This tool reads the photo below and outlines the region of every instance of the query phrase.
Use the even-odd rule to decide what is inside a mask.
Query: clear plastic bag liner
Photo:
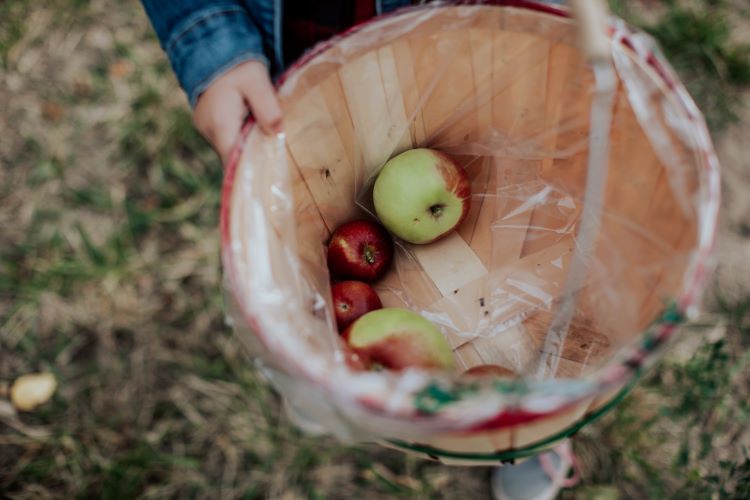
[[[285,136],[267,137],[254,127],[244,141],[228,200],[228,238],[223,249],[231,319],[238,335],[288,401],[292,412],[309,427],[350,439],[420,436],[469,427],[511,407],[550,411],[603,390],[596,374],[619,360],[618,354],[635,344],[663,310],[689,287],[699,249],[713,233],[712,194],[703,177],[709,140],[704,137],[700,114],[631,46],[621,43],[628,32],[618,23],[611,48],[618,81],[614,91],[607,171],[597,236],[588,255],[585,279],[580,280],[564,342],[551,348],[544,340],[556,313],[578,241],[585,189],[594,84],[593,70],[575,46],[575,31],[569,19],[524,9],[483,5],[442,6],[410,9],[369,24],[320,48],[287,75],[279,90],[285,113]],[[453,348],[457,366],[455,373],[434,373],[413,369],[400,372],[361,372],[350,368],[333,319],[325,246],[332,230],[345,221],[373,216],[372,185],[385,161],[415,146],[443,150],[464,167],[472,182],[471,211],[451,236],[426,246],[397,241],[393,268],[375,287],[384,305],[413,309],[439,326]],[[498,364],[518,374],[516,391],[496,391],[488,381],[428,415],[415,402],[428,386],[460,387],[462,371],[479,364]],[[541,356],[555,358],[555,371],[535,379],[533,366]]]

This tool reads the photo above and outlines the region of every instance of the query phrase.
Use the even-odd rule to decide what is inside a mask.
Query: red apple
[[[425,244],[444,237],[456,228],[466,217],[469,211],[471,202],[471,186],[469,178],[463,168],[447,155],[439,151],[423,148],[419,148],[404,152],[392,158],[383,166],[374,184],[373,193],[374,206],[379,219],[390,232],[405,241],[415,244]]]
[[[333,285],[332,290],[333,307],[338,328],[341,333],[350,324],[363,315],[373,310],[382,309],[382,304],[375,290],[369,285],[360,281],[343,281]]]
[[[411,367],[427,369],[452,369],[454,362],[451,348],[439,329],[429,321],[418,314],[405,309],[395,308],[384,308],[367,313],[355,321],[344,331],[343,336],[353,352],[357,354],[367,368],[378,366],[394,370],[401,370]]]
[[[328,246],[328,266],[332,275],[339,279],[349,279],[370,282],[376,281],[386,273],[393,258],[393,242],[387,231],[377,223],[366,220],[358,220],[343,224],[334,231]]]
[[[344,362],[351,370],[360,371],[367,370],[367,367],[364,363],[360,356],[353,351],[348,345],[344,343],[342,348],[342,352],[344,357]]]
[[[498,377],[513,378],[517,375],[511,370],[499,365],[492,365],[487,364],[475,366],[464,372],[461,376],[464,377]]]

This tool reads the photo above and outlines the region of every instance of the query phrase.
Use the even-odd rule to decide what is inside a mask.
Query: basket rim
[[[406,442],[402,440],[392,439],[386,441],[388,445],[409,452],[415,452],[425,454],[431,457],[464,460],[480,463],[496,462],[507,463],[512,463],[517,460],[529,457],[548,449],[556,443],[573,436],[582,428],[598,420],[611,411],[627,397],[640,380],[643,373],[639,371],[628,384],[615,394],[612,398],[599,408],[585,415],[560,431],[519,448],[511,448],[504,451],[489,453],[451,451],[424,444]]]
[[[688,114],[694,127],[701,135],[701,147],[695,150],[703,154],[704,166],[700,173],[707,187],[708,213],[699,222],[698,240],[694,258],[686,273],[686,278],[677,297],[671,305],[666,305],[661,316],[639,336],[641,341],[626,349],[619,360],[590,375],[594,382],[586,392],[559,404],[542,415],[516,406],[518,424],[559,414],[572,404],[579,403],[599,393],[630,382],[647,364],[652,355],[671,339],[682,322],[697,311],[700,298],[713,266],[711,261],[716,241],[718,211],[720,196],[719,163],[703,116],[666,59],[654,48],[640,49],[632,37],[641,32],[616,30],[611,24],[612,44],[617,43],[630,51],[638,61],[651,69]],[[572,18],[567,8],[557,7],[530,0],[460,0],[408,7],[367,20],[313,47],[281,74],[274,85],[278,89],[314,59],[335,46],[339,42],[374,24],[419,10],[471,5],[523,9],[563,18]],[[264,347],[269,348],[258,319],[248,311],[237,291],[242,288],[235,285],[234,261],[231,250],[231,205],[235,179],[246,140],[256,124],[250,114],[242,126],[227,163],[221,195],[220,220],[220,234],[222,250],[222,262],[229,281],[231,298],[236,302],[242,315]],[[411,422],[438,419],[444,415],[439,412],[431,414],[416,413],[401,414],[388,410],[386,400],[352,394],[354,403],[367,413]],[[341,397],[329,381],[314,377],[299,366],[302,377],[323,388],[327,394]],[[449,426],[449,430],[457,431],[480,427],[484,429],[503,428],[503,422],[487,426],[493,418],[469,425]],[[513,386],[523,384],[512,380],[505,385]],[[558,378],[555,382],[564,383],[566,378]],[[709,222],[707,231],[704,226]]]

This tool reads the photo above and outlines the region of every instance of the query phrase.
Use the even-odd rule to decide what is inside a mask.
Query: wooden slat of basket
[[[456,328],[462,335],[449,331],[447,336],[452,346],[457,347],[469,341],[472,325],[477,334],[487,334],[486,329],[493,324],[501,323],[515,316],[533,311],[538,307],[545,307],[533,291],[516,288],[510,284],[515,279],[531,283],[538,287],[544,287],[545,292],[553,297],[558,297],[565,276],[568,260],[572,253],[572,239],[570,238],[550,248],[516,261],[508,263],[506,267],[496,269],[489,279],[480,278],[461,288],[430,305],[428,310],[439,312],[453,312],[450,317],[456,319]],[[497,317],[497,309],[502,305],[498,302],[498,290],[502,290],[507,296],[501,304],[505,306],[501,318]]]
[[[650,293],[645,294],[639,310],[638,327],[641,331],[648,327],[668,305],[668,301],[674,300],[678,291],[683,284],[685,272],[691,257],[690,249],[694,248],[697,237],[694,226],[686,225],[675,246],[676,255],[670,259],[670,265],[665,267],[655,278]]]
[[[488,167],[484,186],[480,184],[482,177],[475,180],[475,192],[487,194],[475,196],[473,200],[479,211],[473,224],[470,217],[459,231],[463,238],[470,242],[471,247],[485,266],[490,267],[513,264],[518,258],[526,233],[530,212],[525,210],[511,215],[521,204],[523,200],[499,200],[496,193],[500,184],[512,177],[506,161],[501,162],[487,158]],[[459,332],[468,333],[472,331],[483,331],[489,323],[489,279],[481,278],[468,286],[457,289],[453,296],[448,296],[432,308],[436,310],[454,311],[451,318],[458,318],[455,322]],[[449,335],[449,339],[453,345],[460,345],[466,341],[466,336]],[[493,224],[502,224],[494,229]]]
[[[398,151],[402,144],[405,132],[409,126],[403,106],[403,100],[399,86],[390,83],[384,87],[381,60],[388,66],[387,72],[390,76],[396,72],[390,47],[385,47],[376,51],[367,52],[340,69],[339,74],[350,116],[355,124],[354,131],[363,160],[362,186],[375,175],[377,171],[393,153]]]
[[[542,440],[560,432],[579,420],[585,414],[593,399],[591,398],[568,409],[556,415],[538,420],[514,427],[512,434],[512,446],[515,448],[520,448]]]
[[[445,329],[447,338],[452,347],[456,348],[465,344],[479,333],[485,332],[491,323],[490,318],[489,301],[482,298],[489,296],[488,283],[487,277],[485,276],[458,289],[452,294],[441,299],[430,306],[427,310],[436,315],[445,315],[450,319],[451,327]]]
[[[511,444],[510,439],[510,431],[505,430],[497,433],[481,432],[469,434],[465,433],[440,434],[433,437],[423,444],[428,446],[443,450],[460,453],[469,453],[488,454],[509,449]],[[456,463],[453,459],[441,457],[440,460],[445,463]]]
[[[539,333],[546,334],[546,330],[534,329],[535,338],[531,335],[524,324],[510,328],[493,337],[477,337],[462,345],[454,350],[459,366],[468,368],[479,365],[488,364],[502,366],[520,374],[529,369],[533,375],[535,368],[534,364],[540,352]],[[592,349],[587,358],[573,348],[567,346],[567,342],[576,342],[580,345],[587,340],[586,331],[581,332],[573,332],[573,340],[567,340],[563,351],[572,358],[560,357],[558,361],[558,370],[554,377],[579,377],[590,371],[592,367],[600,363],[606,351],[600,345]],[[598,344],[595,337],[590,343]]]
[[[528,236],[528,230],[533,210],[521,207],[528,201],[522,197],[509,195],[506,186],[521,185],[534,180],[539,163],[535,160],[515,160],[503,158],[496,158],[493,166],[494,174],[491,178],[494,182],[488,185],[487,193],[488,199],[485,200],[488,222],[486,226],[490,230],[486,232],[482,231],[475,233],[472,245],[484,244],[482,248],[489,247],[488,267],[496,268],[512,264],[522,257],[522,250]]]
[[[287,160],[290,170],[291,191],[295,202],[295,220],[296,236],[301,264],[313,286],[321,293],[328,288],[328,272],[323,242],[327,240],[330,234],[321,214],[293,158],[287,148]]]
[[[476,109],[476,127],[468,132],[468,140],[474,142],[481,140],[482,135],[492,129],[493,59],[493,44],[486,41],[493,40],[493,31],[501,21],[500,17],[502,9],[495,9],[493,14],[481,19],[482,27],[469,30],[469,43],[471,52],[472,74],[474,85],[474,105]],[[467,169],[472,177],[472,207],[466,220],[458,230],[464,240],[469,243],[485,266],[489,266],[491,244],[489,239],[490,233],[487,229],[493,220],[496,203],[493,194],[496,190],[498,177],[494,158],[482,157],[474,165],[474,169]]]
[[[661,132],[671,139],[672,147],[669,151],[669,165],[663,165],[655,150],[653,153],[661,167],[661,173],[648,206],[649,212],[654,210],[656,214],[663,214],[666,221],[672,216],[678,216],[688,222],[691,218],[690,213],[695,210],[694,201],[690,195],[697,193],[699,186],[698,169],[691,170],[682,167],[695,162],[695,156],[696,152],[689,150],[686,146],[681,144],[675,133],[668,130],[668,125],[661,124]],[[657,148],[658,145],[647,142],[651,148]],[[679,233],[679,229],[674,229],[671,234]],[[675,190],[681,193],[682,199],[676,194]],[[645,134],[642,130],[638,132],[643,135],[645,141]],[[654,106],[659,105],[660,101],[655,101]],[[686,207],[680,202],[686,203]]]
[[[386,102],[390,118],[389,126],[393,128],[393,133],[398,140],[390,156],[391,156],[412,148],[412,144],[410,131],[412,119],[411,113],[407,113],[404,104],[405,100],[403,95],[404,89],[398,76],[398,64],[392,45],[378,50],[378,57]]]
[[[477,350],[472,343],[464,343],[459,347],[455,348],[454,355],[459,373],[462,373],[472,367],[481,365],[485,363],[483,359],[479,354]]]
[[[545,97],[545,126],[538,140],[540,149],[544,154],[541,164],[542,175],[552,169],[560,151],[564,151],[587,138],[590,108],[590,87],[583,87],[578,83],[582,80],[591,81],[585,75],[591,72],[579,51],[567,45],[553,44],[550,48],[546,77],[547,85]],[[575,226],[570,226],[570,217],[576,213],[566,214],[556,210],[554,204],[550,203],[535,208],[531,217],[529,233],[521,253],[522,257],[531,254],[555,244],[563,234],[575,232]],[[576,205],[572,212],[580,212],[582,201],[570,196],[569,201]],[[550,185],[556,187],[560,174],[555,172],[555,182]],[[584,172],[588,156],[579,159],[583,164]],[[553,196],[564,196],[555,192]],[[566,130],[560,127],[571,128]]]
[[[494,32],[493,37],[493,98],[492,103],[494,132],[501,134],[506,143],[515,149],[508,151],[507,156],[519,158],[518,150],[531,137],[537,136],[545,127],[544,99],[547,83],[547,67],[550,44],[536,36],[522,33]]]
[[[564,358],[558,358],[558,366],[557,370],[553,376],[553,378],[579,378],[584,376],[591,372],[600,360],[592,359],[586,364]],[[532,365],[535,370],[537,365]]]
[[[401,39],[394,43],[392,47],[396,65],[396,69],[402,92],[401,91],[405,113],[410,122],[409,130],[411,138],[411,143],[412,147],[417,147],[424,144],[426,135],[420,102],[421,97],[414,72],[414,62],[409,42],[407,39]]]
[[[690,220],[690,215],[683,213],[679,206],[676,196],[672,193],[672,188],[665,171],[659,178],[653,195],[648,204],[648,215],[643,218],[643,226],[651,230],[652,234],[657,234],[665,241],[672,245],[675,250],[693,247],[689,244],[689,240],[683,241],[683,236],[686,232],[695,235],[695,219]],[[685,196],[689,198],[688,203],[695,203],[689,196],[696,191],[688,191]],[[693,211],[695,207],[689,206],[686,210]]]
[[[465,219],[457,229],[458,232],[465,241],[471,245],[477,255],[484,264],[487,265],[487,259],[482,257],[476,246],[472,244],[473,237],[478,228],[483,227],[478,225],[478,218],[487,197],[485,194],[490,181],[490,177],[493,171],[491,158],[486,157],[482,157],[464,167],[470,178],[472,185],[472,194],[470,210]]]
[[[633,264],[611,269],[616,275],[599,277],[601,285],[605,287],[617,286],[621,290],[629,290],[631,298],[652,296],[651,289],[656,286],[656,277],[648,270],[648,264],[664,264],[665,255],[657,248],[645,242],[642,236],[617,219],[623,219],[633,226],[652,224],[647,195],[658,185],[661,166],[652,149],[643,145],[649,144],[630,108],[626,94],[620,93],[615,111],[611,159],[607,197],[607,211],[616,213],[605,215],[599,258],[606,264],[613,255],[625,256]],[[562,189],[581,196],[585,185],[587,152],[584,151],[568,159],[555,160],[551,169],[543,170],[544,177]],[[620,300],[618,320],[613,321],[613,311],[590,310],[591,316],[606,320],[599,325],[615,338],[630,337],[639,334],[642,327],[637,320],[642,310],[639,303],[624,297]]]
[[[547,75],[546,114],[546,130],[555,132],[549,136],[550,142],[545,144],[553,154],[548,155],[543,164],[543,171],[549,167],[552,160],[567,157],[584,147],[588,140],[591,108],[593,99],[594,77],[587,60],[576,48],[559,43],[551,44]]]
[[[305,230],[311,235],[317,235],[317,238],[311,243],[314,245],[321,241],[325,240],[330,234],[326,225],[322,214],[310,190],[301,173],[300,169],[290,151],[287,143],[286,154],[286,159],[290,177],[291,190],[295,205],[295,214],[299,221],[298,228],[298,233],[301,237]],[[257,130],[252,130],[252,134],[261,133]]]
[[[472,433],[451,433],[439,434],[433,437],[423,444],[442,450],[458,453],[481,453],[485,454],[500,453],[511,449],[512,445],[512,430],[510,428],[492,431],[487,431]],[[476,465],[475,461],[458,458],[440,457],[440,461],[446,464],[461,465],[467,464]]]
[[[492,126],[493,64],[493,44],[486,42],[492,39],[492,32],[484,29],[470,29],[469,34],[469,42],[474,90],[474,102],[476,122],[473,130],[468,131],[469,141],[475,142]]]
[[[491,105],[494,90],[492,86],[492,44],[486,42],[492,40],[492,31],[484,29],[472,29],[457,33],[463,36],[457,40],[451,50],[462,51],[455,54],[455,60],[445,68],[446,72],[462,72],[463,82],[454,81],[451,87],[436,88],[436,93],[448,91],[448,104],[453,106],[440,119],[443,123],[437,123],[428,140],[433,147],[455,154],[472,154],[470,149],[480,138],[491,130],[492,112]]]
[[[673,249],[674,253],[669,259],[663,263],[663,267],[660,272],[653,273],[650,280],[650,292],[642,296],[642,303],[640,304],[638,330],[641,331],[653,322],[670,302],[674,300],[683,284],[683,280],[692,255],[689,250],[681,246],[683,241],[689,243],[690,248],[694,248],[697,237],[694,226],[688,225],[683,228],[682,234],[678,236]]]
[[[493,39],[490,30],[471,28],[468,32],[472,72],[471,77],[474,89],[473,96],[460,104],[461,108],[456,110],[453,117],[445,128],[431,138],[431,147],[443,148],[466,170],[472,183],[472,193],[485,193],[489,173],[491,169],[488,164],[494,160],[489,156],[480,156],[476,149],[483,135],[491,130],[492,122],[491,100],[492,96],[492,46],[485,41]],[[467,220],[458,229],[465,241],[470,242],[475,228],[475,222],[483,201],[480,196],[475,196]]]
[[[391,270],[379,281],[374,285],[385,307],[407,307],[420,311],[426,310],[443,296],[422,269],[412,255],[398,245]],[[398,290],[399,294],[394,294],[388,290]]]
[[[409,247],[422,269],[433,282],[444,297],[455,295],[454,292],[475,280],[487,275],[488,271],[471,248],[458,233],[453,233],[428,245],[410,245]]]
[[[619,216],[624,216],[635,224],[649,230],[650,216],[648,208],[657,188],[662,171],[662,167],[632,111],[629,106],[627,95],[623,92],[617,102],[613,122],[613,130],[611,144],[610,164],[606,196],[608,210]]]
[[[576,211],[580,213],[585,185],[588,154],[587,149],[574,153],[588,142],[588,137],[592,100],[593,76],[587,61],[575,47],[561,43],[551,45],[548,67],[547,80],[546,129],[556,131],[553,135],[545,134],[544,146],[549,155],[542,161],[541,175],[543,179],[551,185],[569,196],[576,206]],[[575,231],[575,227],[570,228],[566,219],[547,206],[536,209],[530,224],[532,228],[546,228],[561,231]],[[556,242],[560,235],[550,231],[540,231],[531,229],[529,238],[524,246],[523,255],[536,252]]]
[[[336,120],[343,117],[334,115],[327,105],[323,90],[328,91],[329,87],[322,86],[314,88],[287,110],[286,122],[287,144],[292,157],[314,197],[317,206],[328,228],[332,230],[351,217],[354,206],[354,183],[353,170],[350,158],[338,132]]]
[[[559,297],[567,275],[568,263],[573,253],[575,244],[573,238],[569,236],[553,246],[525,257],[505,267],[500,267],[493,270],[493,274],[490,282],[493,289],[493,304],[494,310],[490,312],[493,320],[500,322],[510,319],[511,315],[522,311],[517,307],[524,307],[529,309],[539,307],[549,307],[544,297],[540,297],[540,292],[544,292],[545,296],[555,299]],[[515,305],[500,315],[498,311],[505,300],[511,300]],[[515,284],[522,282],[522,286]]]
[[[572,198],[556,192],[551,192],[543,203],[532,210],[527,233],[521,253],[522,258],[541,251],[554,245],[567,238],[577,235],[578,220],[583,206]]]
[[[670,245],[648,227],[653,223],[648,207],[652,192],[658,184],[662,168],[633,114],[626,92],[620,91],[615,104],[605,212],[596,257],[607,272],[602,273],[602,266],[592,268],[592,292],[598,289],[600,294],[590,294],[588,304],[584,301],[581,306],[602,331],[608,335],[614,345],[622,345],[641,333],[644,326],[639,319],[642,315],[641,301],[650,295],[657,282],[654,267],[669,266],[670,255],[663,250]],[[578,188],[571,187],[582,192],[585,185],[585,172],[581,166],[578,176]],[[570,186],[577,182],[571,176],[560,178]]]
[[[321,82],[319,86],[324,99],[349,161],[350,171],[346,173],[336,173],[342,175],[348,175],[350,178],[342,178],[342,185],[351,185],[353,189],[361,190],[362,180],[358,178],[358,173],[363,171],[363,161],[361,149],[357,143],[357,139],[344,95],[343,87],[338,73],[334,73],[327,79]],[[355,192],[353,191],[348,198],[355,199]]]
[[[398,274],[395,269],[391,269],[384,277],[373,286],[381,301],[383,307],[388,307],[405,308],[410,309],[414,307],[413,303],[405,293]]]
[[[415,77],[423,104],[422,115],[424,122],[427,145],[450,151],[451,146],[461,144],[468,131],[474,129],[476,116],[469,104],[473,101],[475,94],[469,36],[467,32],[456,31],[445,34],[437,44],[431,37],[419,38],[411,37],[409,41],[414,62]]]
[[[676,295],[686,265],[681,262],[682,252],[681,247],[686,250],[695,244],[694,227],[681,212],[677,201],[673,194],[667,171],[661,163],[629,104],[626,100],[618,108],[613,153],[611,180],[607,194],[610,204],[619,215],[627,218],[640,230],[661,243],[657,244],[644,243],[645,239],[626,235],[622,236],[612,235],[612,243],[617,245],[628,257],[642,263],[642,269],[635,269],[623,275],[623,285],[632,291],[642,290],[639,294],[640,301],[635,304],[636,314],[632,334],[636,335],[652,322],[665,305],[665,300]],[[689,192],[696,188],[689,175],[685,189]],[[685,246],[680,243],[684,236]]]
[[[297,233],[300,227],[289,227],[284,218],[272,213],[267,213],[270,224],[262,242],[257,241],[258,235],[255,224],[245,218],[250,210],[255,210],[257,204],[264,204],[267,211],[276,202],[276,194],[256,180],[266,176],[257,176],[255,181],[246,186],[250,191],[244,191],[245,185],[241,176],[232,199],[232,214],[231,229],[233,242],[240,242],[245,246],[239,250],[242,256],[235,261],[237,265],[231,269],[235,274],[234,278],[240,287],[251,287],[255,284],[252,264],[258,265],[245,256],[255,250],[268,262],[262,262],[265,272],[270,273],[274,280],[302,292],[302,296],[293,296],[303,302],[291,301],[302,310],[291,307],[280,314],[290,316],[275,318],[291,324],[297,321],[305,321],[310,331],[323,332],[328,331],[329,335],[308,336],[301,339],[320,352],[333,352],[335,334],[327,328],[327,319],[314,316],[305,317],[300,313],[308,312],[304,300],[313,299],[315,292],[325,294],[327,283],[325,268],[320,273],[320,255],[310,243],[320,241],[325,237],[327,231],[317,211],[312,207],[307,212],[307,227],[302,234]],[[285,247],[289,244],[291,232],[297,238],[312,238],[296,249],[308,265],[301,275],[292,275]],[[279,159],[266,156],[268,148],[262,147],[257,151],[245,150],[241,159],[238,175],[244,175],[244,169],[255,169]],[[297,174],[292,160],[288,158],[290,165],[290,187],[302,204],[306,202],[313,203],[303,179]],[[256,127],[250,134],[248,144],[257,144],[261,133]],[[241,296],[251,295],[253,291],[245,289],[240,292]],[[257,301],[254,307],[262,307]],[[231,250],[236,251],[233,244]],[[266,138],[262,141],[273,140]]]
[[[478,337],[470,341],[477,353],[483,364],[491,364],[503,366],[517,373],[522,373],[524,369],[535,357],[536,350],[530,337],[521,324],[509,328],[491,337]]]
[[[512,439],[513,434],[511,429],[501,429],[503,430],[490,431],[485,434],[492,444],[496,452],[505,451],[511,449],[513,440]]]
[[[534,166],[519,157],[519,149],[528,138],[536,136],[545,129],[545,101],[547,82],[546,77],[550,45],[536,36],[520,33],[496,32],[493,36],[493,74],[492,78],[493,94],[492,104],[493,116],[493,129],[511,149],[506,153],[507,157],[502,160],[506,168],[528,168]],[[502,247],[494,243],[492,252],[496,252]],[[539,152],[541,145],[528,149],[531,154],[535,148]],[[522,217],[530,217],[531,213],[518,215]],[[524,246],[527,238],[524,235]],[[517,256],[522,256],[520,251]]]
[[[652,291],[656,285],[661,266],[670,265],[669,255],[660,252],[641,234],[629,227],[610,218],[605,218],[605,229],[596,254],[596,264],[592,267],[587,294],[581,297],[579,308],[587,314],[601,332],[609,337],[613,345],[621,345],[642,333],[643,325],[639,324],[643,300],[651,295]]]
[[[557,43],[551,43],[549,49],[549,53],[547,65],[545,101],[545,131],[556,132],[560,123],[567,122],[572,118],[579,119],[585,123],[589,114],[591,98],[585,98],[591,95],[592,84],[591,71],[588,63],[582,53],[574,47]],[[544,144],[549,147],[548,151],[556,150],[558,135],[553,133],[545,136],[549,141]],[[581,123],[582,133],[588,133],[588,128],[584,128]],[[564,148],[569,145],[563,142],[559,145]],[[551,154],[548,159],[555,158]]]
[[[530,12],[526,9],[508,8],[503,9],[501,30],[508,32],[521,32],[530,33],[548,40],[574,47],[578,46],[576,29],[572,29],[572,19],[562,23],[558,17],[538,12]]]
[[[293,105],[301,99],[303,99],[309,90],[316,87],[323,81],[328,79],[337,71],[341,64],[340,62],[344,57],[342,48],[337,46],[333,46],[323,55],[315,58],[315,63],[306,65],[304,71],[297,71],[284,83],[279,93],[284,110]],[[287,118],[284,122],[288,122]]]
[[[562,358],[586,365],[597,362],[606,354],[610,346],[610,342],[606,335],[602,334],[597,324],[592,324],[588,317],[576,316],[573,320],[569,328],[562,348],[558,354]],[[546,335],[553,317],[554,312],[540,311],[523,321],[527,332],[538,351],[543,348]]]
[[[494,161],[488,160],[489,165],[488,167],[489,171],[484,179],[480,178],[479,182],[475,182],[474,186],[479,187],[482,191],[472,191],[478,195],[472,197],[472,203],[478,204],[478,211],[474,214],[470,213],[470,216],[475,216],[468,238],[464,237],[469,243],[477,256],[487,269],[492,268],[492,232],[490,228],[496,216],[497,199],[494,195],[494,187],[497,183],[498,173],[494,167]],[[480,184],[481,180],[485,180],[484,185]],[[468,228],[468,221],[464,225]]]

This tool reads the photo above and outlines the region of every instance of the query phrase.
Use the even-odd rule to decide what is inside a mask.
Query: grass
[[[486,469],[452,469],[370,445],[347,446],[332,439],[303,436],[289,424],[277,396],[247,360],[224,319],[217,225],[222,170],[212,151],[192,127],[189,112],[139,6],[134,2],[53,0],[45,3],[8,0],[0,4],[0,130],[0,227],[4,227],[0,245],[0,496],[11,498],[488,498]],[[694,327],[618,409],[577,436],[575,445],[583,466],[584,482],[564,498],[741,498],[750,496],[748,437],[748,336],[750,303],[736,298],[721,300],[707,327]],[[746,48],[733,37],[742,12],[730,17],[730,3],[721,2],[706,16],[707,3],[661,4],[655,18],[634,19],[645,11],[628,7],[628,15],[656,35],[703,105],[722,125],[748,82]],[[15,414],[4,405],[9,383],[19,374],[51,369],[61,383],[52,401],[33,413]]]
[[[737,21],[747,20],[747,4],[722,0],[701,0],[695,1],[661,0],[661,6],[655,9],[654,2],[648,2],[645,8],[641,2],[629,2],[614,0],[612,4],[613,10],[644,30],[656,40],[705,114],[710,129],[717,133],[739,120],[742,106],[741,92],[750,86],[750,42],[737,40],[733,35]],[[659,10],[655,17],[654,10]]]
[[[626,474],[625,478],[635,494],[652,498],[745,498],[750,477],[750,462],[746,429],[750,415],[747,404],[740,395],[747,392],[750,357],[747,353],[748,329],[730,318],[732,314],[720,317],[709,332],[687,331],[701,341],[697,350],[685,359],[667,358],[661,366],[643,382],[630,398],[600,425],[598,431],[584,436],[580,448],[587,450],[587,439],[593,438],[591,444],[598,450],[602,439],[616,451],[607,458],[605,473]],[[738,310],[745,304],[735,304]]]

